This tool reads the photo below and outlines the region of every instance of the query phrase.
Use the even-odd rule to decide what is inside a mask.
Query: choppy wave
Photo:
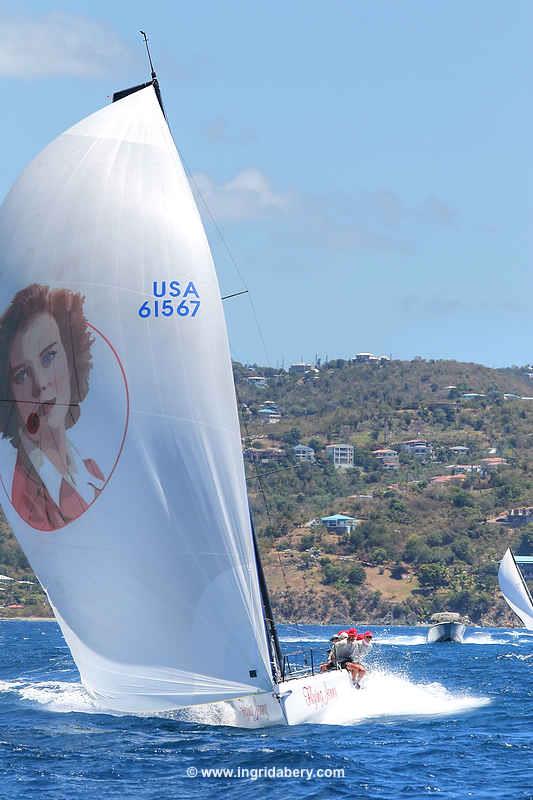
[[[50,711],[68,713],[74,712],[91,713],[101,713],[105,711],[103,708],[99,707],[80,683],[65,682],[59,681],[32,682],[28,683],[20,680],[14,681],[0,681],[0,692],[15,692],[21,699],[35,703],[45,707]]]

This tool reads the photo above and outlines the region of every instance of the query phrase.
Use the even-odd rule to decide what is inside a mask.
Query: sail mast
[[[268,646],[274,680],[278,680],[281,673],[282,653],[273,614],[270,598],[261,560],[258,543],[252,517],[250,514],[250,519],[255,557],[257,568],[261,597],[263,606],[265,627],[266,629]]]
[[[157,75],[154,69],[150,51],[149,48],[147,35],[144,31],[140,31],[141,35],[143,36],[148,57],[151,75],[151,80],[113,93],[112,100],[113,103],[122,99],[149,86],[153,86],[156,96],[165,120],[167,119],[163,103]]]

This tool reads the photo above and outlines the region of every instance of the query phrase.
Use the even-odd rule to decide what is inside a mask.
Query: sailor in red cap
[[[359,654],[357,629],[353,627],[348,629],[345,633],[346,638],[338,643],[335,648],[338,666],[347,669],[350,673],[355,687],[360,689],[360,679],[365,675],[365,670],[358,662],[358,654]]]

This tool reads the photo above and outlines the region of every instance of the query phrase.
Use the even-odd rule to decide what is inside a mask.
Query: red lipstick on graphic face
[[[32,435],[36,434],[40,426],[40,418],[38,413],[32,412],[28,417],[26,423],[26,427],[29,434]]]

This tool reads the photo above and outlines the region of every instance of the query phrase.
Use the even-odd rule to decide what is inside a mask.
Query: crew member
[[[361,678],[365,673],[365,669],[358,662],[359,651],[357,637],[357,628],[351,628],[346,631],[346,639],[341,642],[335,647],[338,664],[349,671],[355,687],[360,688],[359,682]]]
[[[320,665],[320,671],[323,672],[336,668],[338,663],[337,654],[337,645],[348,637],[345,631],[341,631],[330,638],[331,646],[327,655],[327,661]]]

